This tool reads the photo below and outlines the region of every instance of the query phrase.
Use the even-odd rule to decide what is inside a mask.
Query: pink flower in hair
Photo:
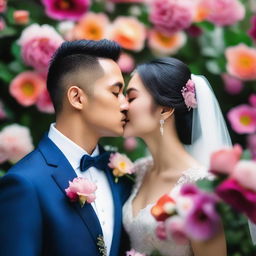
[[[189,111],[192,108],[196,108],[197,106],[197,102],[195,94],[195,86],[194,82],[190,79],[189,79],[185,86],[182,88],[181,92],[184,99],[186,105]]]

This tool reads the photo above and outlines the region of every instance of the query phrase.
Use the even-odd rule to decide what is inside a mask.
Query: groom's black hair
[[[191,80],[191,72],[187,65],[181,61],[177,59],[170,57],[166,57],[162,58],[156,59],[140,65],[136,68],[142,80],[144,85],[148,90],[154,99],[155,103],[159,105],[174,108],[175,123],[177,132],[179,138],[183,144],[191,144],[192,128],[192,118],[193,108],[189,111],[185,104],[184,99],[181,92],[183,85],[184,87],[190,78]]]
[[[120,55],[121,49],[119,45],[115,42],[104,39],[104,40],[95,41],[91,40],[81,40],[65,42],[60,46],[52,57],[49,68],[47,78],[47,88],[54,106],[55,112],[57,114],[61,111],[63,99],[65,92],[68,88],[69,85],[76,84],[77,74],[77,72],[82,71],[86,79],[83,80],[82,85],[77,84],[77,85],[82,87],[88,94],[90,89],[89,85],[95,81],[95,80],[103,75],[103,70],[99,63],[99,58],[105,58],[117,61]]]

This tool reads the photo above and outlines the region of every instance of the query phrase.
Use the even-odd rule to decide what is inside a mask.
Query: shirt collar
[[[62,152],[65,156],[75,171],[80,165],[80,161],[83,155],[85,154],[89,155],[86,151],[71,140],[63,134],[58,130],[56,129],[55,124],[56,123],[52,123],[49,130],[48,134],[49,140],[50,138]],[[99,155],[99,149],[98,144],[91,155],[91,156],[95,156]]]

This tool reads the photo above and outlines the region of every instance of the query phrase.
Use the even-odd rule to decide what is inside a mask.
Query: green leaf
[[[14,76],[9,70],[7,66],[8,65],[4,65],[6,64],[0,62],[0,71],[1,69],[0,75],[0,79],[1,79],[5,82],[9,84],[13,78]]]

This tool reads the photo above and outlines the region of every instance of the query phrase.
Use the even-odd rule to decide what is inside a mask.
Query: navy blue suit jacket
[[[53,142],[46,135],[41,141],[38,147],[9,170],[7,174],[0,180],[0,256],[34,256],[38,255],[57,256],[96,256],[101,255],[97,244],[99,235],[102,235],[102,230],[98,219],[91,205],[86,203],[82,209],[78,203],[69,202],[64,190],[69,186],[68,182],[73,180],[77,175],[63,154]],[[121,178],[116,184],[110,168],[106,168],[105,172],[107,176],[112,192],[114,205],[114,229],[110,256],[119,256],[119,251],[120,241],[122,234],[122,206],[128,196],[131,185],[126,178]]]

